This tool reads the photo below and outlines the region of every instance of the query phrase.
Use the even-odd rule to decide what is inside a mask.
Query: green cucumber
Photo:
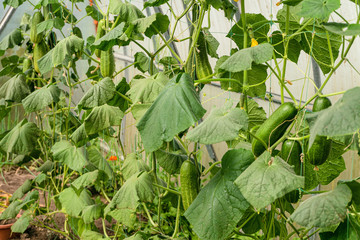
[[[185,210],[188,208],[196,197],[198,193],[199,188],[198,187],[199,178],[198,177],[198,172],[195,165],[191,162],[191,161],[187,160],[182,163],[180,170],[180,179],[181,189],[182,201],[184,209]]]
[[[282,104],[278,109],[277,108],[274,112],[260,127],[255,134],[256,138],[254,138],[252,142],[252,149],[255,156],[260,156],[266,149],[262,143],[256,139],[257,138],[261,140],[268,146],[270,146],[280,139],[297,114],[298,110],[292,102]]]
[[[35,12],[34,14],[31,22],[30,37],[31,42],[36,43],[34,44],[40,43],[43,38],[43,33],[38,34],[37,31],[37,24],[38,24],[45,20],[44,19],[41,13],[42,12]]]
[[[325,136],[316,136],[314,141],[310,149],[308,150],[307,155],[309,162],[313,165],[317,166],[322,165],[326,161],[329,156],[331,148],[332,142],[332,141]],[[318,97],[315,101],[313,107],[313,112],[318,112],[327,108],[331,106],[331,102],[328,98],[324,97]]]
[[[207,53],[205,37],[203,32],[200,32],[197,43],[197,47],[194,51],[195,54],[196,72],[197,79],[203,79],[213,74],[211,66],[208,57],[208,53]]]
[[[297,175],[301,175],[301,156],[302,150],[301,146],[299,142],[294,140],[287,140],[283,142],[281,150],[281,157],[290,165],[294,166],[294,170]],[[299,189],[298,191],[297,189],[285,194],[285,198],[288,202],[293,203],[295,203],[299,201],[300,197]]]
[[[23,65],[23,73],[24,73],[32,67],[32,63],[31,59],[27,58],[25,60],[24,58]]]
[[[47,53],[48,49],[46,43],[43,41],[39,42],[41,43],[35,44],[33,55],[34,63],[34,68],[36,72],[40,73],[39,67],[38,64],[38,60],[44,56]]]
[[[101,51],[100,66],[100,71],[103,77],[108,77],[112,78],[113,75],[115,71],[115,61],[112,49],[111,47],[108,51]]]
[[[81,30],[77,27],[74,27],[72,31],[73,34],[78,37],[82,39],[83,38]],[[78,59],[80,59],[82,55],[82,52],[81,51],[77,51],[79,52],[75,52],[77,53],[75,54]]]
[[[104,30],[105,24],[105,20],[103,19],[101,19],[98,23],[96,35],[95,40],[96,41],[98,40],[105,35],[105,28]],[[101,57],[101,51],[100,49],[96,49],[95,51],[95,55],[99,58]]]

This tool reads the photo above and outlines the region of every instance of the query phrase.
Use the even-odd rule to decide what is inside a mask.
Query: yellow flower
[[[251,40],[251,47],[254,47],[258,45],[258,43],[253,37]]]

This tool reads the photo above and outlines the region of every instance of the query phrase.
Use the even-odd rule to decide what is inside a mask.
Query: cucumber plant
[[[145,1],[143,5],[129,1],[90,1],[89,5],[72,1],[41,1],[36,5],[29,1],[15,1],[5,0],[4,6],[21,7],[27,2],[33,6],[33,16],[25,14],[19,27],[0,39],[1,76],[5,79],[0,88],[0,119],[3,127],[0,136],[0,151],[4,164],[18,165],[32,172],[35,178],[27,180],[12,196],[9,207],[0,215],[0,220],[14,218],[21,211],[22,215],[12,227],[13,232],[24,232],[30,224],[49,229],[67,239],[200,239],[214,240],[235,239],[309,239],[316,234],[322,239],[357,239],[360,231],[359,175],[353,175],[350,180],[337,180],[338,176],[348,167],[342,155],[349,150],[359,152],[359,125],[356,120],[360,118],[360,87],[354,87],[341,92],[327,93],[329,84],[336,81],[335,74],[347,64],[355,68],[350,52],[360,31],[360,5],[355,1],[347,1],[354,9],[355,19],[340,15],[343,7],[338,0],[280,1],[269,8],[276,9],[277,15],[265,16],[261,12],[249,13],[246,0],[232,1],[193,0],[183,1],[184,9],[175,8],[171,1]],[[291,81],[293,66],[306,73],[299,62],[314,59],[325,79],[313,94],[305,94],[312,82],[308,75]],[[223,106],[214,108],[206,115],[205,103],[200,100],[211,83],[219,83],[222,93],[236,92]],[[232,47],[225,55],[219,55],[223,42],[212,35],[214,27],[214,9],[224,15],[222,21],[232,26],[225,30]],[[203,150],[216,143],[227,143],[226,153],[218,161],[208,162]],[[133,63],[121,68],[114,51],[129,46],[135,50]],[[127,132],[128,127],[123,120],[134,117],[138,134],[135,140]],[[168,15],[158,11],[147,17],[145,13],[157,7],[166,7]],[[268,119],[264,109],[259,105],[261,101],[269,102]],[[279,99],[271,91],[273,84],[279,84]],[[59,213],[66,220],[59,225],[53,219]],[[185,41],[188,45],[187,51],[176,51]],[[136,75],[123,74],[129,67],[136,71]],[[25,113],[14,121],[18,108]],[[145,41],[156,42],[153,50]],[[333,23],[333,15],[342,19]],[[93,29],[88,27],[90,22],[95,22]],[[189,19],[189,27],[182,27]],[[323,190],[325,184],[332,190]],[[320,185],[320,191],[312,190]]]

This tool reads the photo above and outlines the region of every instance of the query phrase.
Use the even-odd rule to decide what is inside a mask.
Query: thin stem
[[[147,216],[150,222],[154,227],[158,227],[158,226],[153,220],[149,212],[148,208],[147,208],[145,203],[143,202],[142,201],[142,206],[143,206]]]
[[[116,93],[120,96],[126,100],[130,103],[132,104],[133,103],[132,100],[125,95],[117,91],[114,92]]]
[[[175,238],[179,230],[180,215],[181,199],[181,195],[179,195],[178,198],[177,212],[176,216],[175,227],[174,234],[173,232],[172,238]]]
[[[215,166],[220,164],[223,162],[219,161],[214,163],[213,164],[201,174],[204,176],[207,175]]]
[[[131,64],[122,69],[116,73],[115,74],[113,77],[115,77],[122,72],[131,67],[137,64],[139,62],[135,62]]]
[[[247,95],[248,77],[248,72],[246,69],[243,73],[243,91],[240,97],[240,107],[244,109],[248,113]],[[248,42],[248,35],[247,24],[245,8],[245,0],[241,0],[241,12],[242,26],[244,35],[243,40],[243,49],[247,48]]]
[[[132,41],[138,46],[151,58],[153,57],[153,54],[152,54],[142,45],[135,40]]]
[[[283,58],[284,60],[283,65],[283,69],[282,73],[280,86],[281,88],[281,103],[284,103],[284,92],[286,71],[288,56],[287,57],[288,51],[288,45],[289,41],[286,37],[284,40],[284,54]],[[285,36],[288,36],[289,32],[290,13],[290,8],[288,4],[286,7],[286,15]]]
[[[153,186],[157,186],[155,187],[160,188],[169,192],[177,195],[181,195],[181,193],[175,190],[171,189],[167,187],[165,187],[155,183],[153,183]]]
[[[83,55],[84,54],[93,61],[97,63],[97,64],[101,64],[99,63],[101,62],[95,59],[87,53],[85,52],[87,51],[83,51]]]
[[[201,83],[207,83],[219,81],[220,82],[233,82],[239,84],[241,87],[242,85],[239,80],[228,78],[218,78],[214,79],[210,78],[212,79],[204,79],[196,80],[194,81],[195,85],[196,86]]]

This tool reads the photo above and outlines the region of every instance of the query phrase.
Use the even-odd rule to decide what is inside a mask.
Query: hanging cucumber
[[[329,156],[331,148],[332,142],[332,141],[325,136],[316,136],[314,141],[310,149],[308,150],[307,155],[308,159],[311,164],[316,166],[321,165],[326,161]],[[331,102],[328,98],[324,97],[318,97],[315,101],[313,107],[313,112],[318,112],[327,108],[331,106]]]
[[[184,210],[186,210],[191,204],[196,197],[198,193],[198,180],[199,180],[198,176],[198,172],[195,165],[191,162],[191,161],[187,160],[182,163],[180,170],[180,177],[181,191],[182,199]]]
[[[290,165],[294,166],[294,170],[297,175],[301,175],[301,156],[302,150],[301,146],[299,142],[294,140],[287,140],[283,142],[281,150],[281,157]],[[288,202],[293,203],[295,203],[299,201],[300,195],[299,190],[296,189],[286,194],[285,193],[285,198]]]
[[[33,55],[34,63],[34,68],[36,72],[40,73],[39,67],[38,64],[38,60],[44,56],[47,53],[48,49],[46,43],[43,41],[39,42],[41,43],[35,44]]]
[[[83,35],[82,37],[82,33],[81,31],[78,27],[74,27],[72,31],[73,34],[78,37],[82,39]],[[79,59],[81,58],[82,54],[82,53],[83,52],[80,51],[76,52],[75,56]]]
[[[34,44],[40,43],[43,38],[43,33],[37,33],[37,24],[38,24],[45,20],[44,19],[41,13],[42,12],[35,12],[34,14],[31,22],[30,37],[31,42],[36,43]]]
[[[294,118],[297,114],[298,111],[294,104],[290,102],[282,104],[278,109],[277,108],[274,112],[260,127],[257,131],[255,135],[258,139],[262,140],[266,145],[266,146],[270,146],[276,142],[285,132],[288,127],[291,123]],[[252,142],[252,149],[255,156],[260,156],[266,149],[261,142],[254,138]]]
[[[105,31],[104,26],[105,28],[105,21],[106,20],[102,19],[98,22],[98,24],[95,40],[96,41],[101,38],[101,37],[105,35]],[[101,57],[101,51],[100,49],[96,49],[95,51],[95,55],[99,58]]]
[[[31,59],[27,58],[25,58],[23,62],[23,73],[24,73],[32,67],[32,63]]]
[[[111,78],[114,73],[115,69],[115,61],[112,49],[111,47],[109,50],[105,51],[101,51],[100,66],[100,71],[103,77],[109,77]]]
[[[212,74],[213,74],[211,66],[209,61],[208,56],[206,45],[206,41],[203,32],[200,32],[197,43],[197,47],[194,51],[195,54],[196,72],[197,79],[203,79],[207,77]]]

